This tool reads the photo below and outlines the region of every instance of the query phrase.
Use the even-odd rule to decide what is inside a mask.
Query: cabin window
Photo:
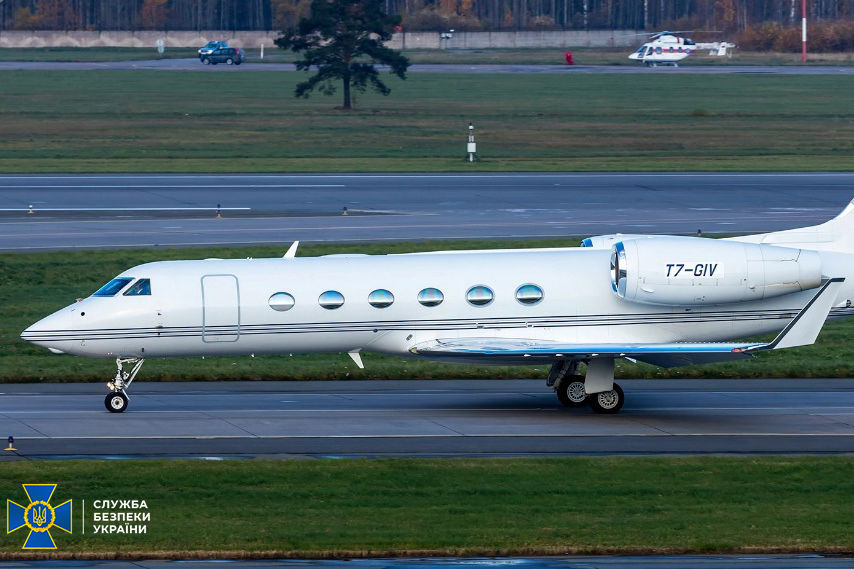
[[[326,291],[319,296],[318,301],[321,306],[326,309],[336,309],[342,306],[345,300],[343,295],[339,292],[335,291]]]
[[[110,297],[114,296],[129,283],[135,279],[122,277],[120,278],[115,278],[96,291],[92,296],[105,297]]]
[[[417,299],[419,303],[428,307],[433,307],[437,306],[443,302],[444,296],[442,292],[435,288],[426,288],[419,292]]]
[[[368,297],[368,301],[370,305],[376,308],[385,308],[391,306],[394,301],[394,296],[390,291],[383,289],[378,289],[371,292]]]
[[[539,286],[531,284],[527,284],[519,287],[516,291],[515,295],[518,302],[525,305],[533,305],[539,303],[543,297],[543,291]]]
[[[656,54],[660,54],[662,53],[662,49],[661,46],[657,46],[655,49]]]
[[[274,310],[279,311],[289,311],[295,304],[295,299],[291,294],[284,292],[279,292],[272,294],[268,301],[269,306]]]
[[[647,56],[652,55],[654,50],[653,47],[649,47],[646,54]]]
[[[493,301],[494,297],[493,291],[486,286],[478,285],[469,289],[466,294],[466,300],[471,304],[475,306],[485,306],[489,304]]]
[[[125,296],[151,296],[151,290],[150,279],[145,278],[138,280],[126,290],[123,294]]]

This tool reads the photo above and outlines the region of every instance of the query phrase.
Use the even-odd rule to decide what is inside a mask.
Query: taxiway
[[[696,64],[688,62],[678,67],[664,65],[650,69],[641,64],[633,65],[577,65],[569,66],[562,64],[541,65],[523,64],[412,64],[407,71],[411,73],[458,73],[473,74],[537,73],[586,74],[722,74],[803,75],[854,75],[854,66],[814,65],[733,65],[729,64],[711,65]],[[251,60],[239,66],[217,65],[203,65],[196,57],[167,59],[128,61],[74,62],[34,61],[0,61],[0,71],[11,70],[32,70],[43,71],[54,70],[71,71],[116,70],[194,71],[207,72],[270,72],[297,71],[294,63],[263,63]],[[555,48],[556,59],[562,58],[562,50]]]

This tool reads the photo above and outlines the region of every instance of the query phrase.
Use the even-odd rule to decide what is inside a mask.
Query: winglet
[[[822,328],[837,296],[838,291],[845,279],[837,277],[826,280],[815,295],[784,329],[777,336],[771,343],[748,347],[745,351],[755,351],[786,348],[813,344]]]
[[[295,258],[296,253],[299,245],[299,241],[297,240],[292,243],[292,244],[287,251],[283,257],[283,258],[287,259],[291,258]]]

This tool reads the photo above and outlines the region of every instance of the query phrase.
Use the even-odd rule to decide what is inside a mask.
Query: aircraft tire
[[[584,406],[587,401],[587,396],[584,392],[584,380],[583,376],[577,375],[567,376],[556,390],[557,397],[562,404],[567,407],[579,407]]]
[[[615,414],[619,412],[623,405],[625,400],[624,392],[618,384],[614,382],[612,390],[594,394],[586,397],[593,411],[600,414]]]
[[[114,392],[107,395],[105,399],[105,408],[112,413],[121,413],[125,411],[128,405],[129,401],[126,395],[121,392]]]

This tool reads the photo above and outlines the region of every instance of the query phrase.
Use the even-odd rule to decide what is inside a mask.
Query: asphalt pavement
[[[519,64],[412,64],[407,71],[411,73],[462,73],[466,74],[541,73],[584,74],[651,74],[741,74],[806,75],[854,75],[854,66],[810,65],[783,65],[779,66],[759,65],[699,65],[688,62],[677,67],[671,66],[647,67],[639,63],[635,65],[578,65],[568,66],[563,64],[543,65]],[[268,63],[250,60],[240,65],[204,65],[196,58],[177,58],[133,61],[73,62],[38,61],[0,61],[0,70],[31,70],[42,71],[53,70],[76,71],[101,70],[145,70],[223,72],[296,71],[294,63]],[[562,58],[562,50],[556,49],[557,59]]]
[[[129,391],[131,402],[125,414],[110,414],[104,407],[105,389],[99,384],[30,384],[0,385],[0,436],[14,435],[17,452],[2,452],[0,460],[54,459],[311,457],[320,458],[391,456],[543,456],[562,455],[854,453],[854,379],[794,379],[784,380],[621,380],[627,402],[618,416],[597,415],[587,408],[564,409],[541,380],[360,381],[134,383]]]
[[[286,244],[292,241],[321,242],[468,239],[514,239],[596,235],[610,233],[754,233],[818,224],[837,215],[854,196],[854,173],[729,174],[707,173],[597,173],[585,174],[187,175],[0,175],[0,250],[19,251],[218,245]],[[215,216],[218,203],[222,208],[220,220]]]

